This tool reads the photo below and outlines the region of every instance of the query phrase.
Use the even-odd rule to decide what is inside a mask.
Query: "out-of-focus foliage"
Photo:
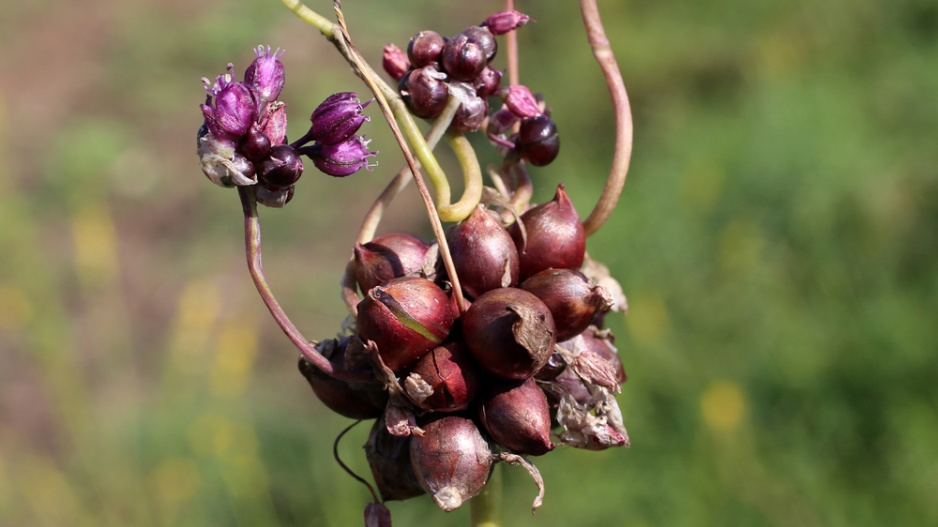
[[[521,471],[506,470],[506,525],[722,525],[861,526],[938,524],[938,328],[938,3],[922,0],[599,2],[633,102],[636,132],[633,165],[618,212],[589,245],[591,255],[608,264],[630,298],[629,316],[611,320],[629,377],[620,397],[633,447],[598,453],[562,449],[535,460],[547,482],[546,504],[533,519],[527,511],[536,489]],[[259,42],[285,48],[292,136],[304,132],[306,115],[330,92],[363,89],[327,42],[276,2],[46,2],[5,2],[0,11],[0,296],[0,525],[359,526],[368,494],[332,461],[332,439],[349,423],[320,406],[295,370],[294,353],[257,298],[243,262],[240,207],[235,196],[203,179],[194,154],[203,76],[220,74],[229,60],[242,72]],[[381,153],[379,170],[339,181],[307,173],[293,202],[281,211],[263,210],[266,270],[281,301],[310,338],[331,337],[344,317],[337,284],[362,214],[400,161],[376,111],[368,132]],[[540,201],[562,180],[583,215],[599,194],[612,151],[612,127],[604,85],[590,57],[574,2],[520,2],[518,7],[538,20],[520,31],[522,81],[547,96],[564,141],[559,161],[534,173]],[[428,28],[451,35],[500,7],[497,3],[347,1],[347,17],[360,49],[377,64],[382,46]],[[466,525],[467,510],[444,515],[426,497],[391,505],[396,525]],[[385,229],[427,232],[411,188],[392,209]],[[338,448],[351,467],[367,475],[362,450],[368,426],[361,425]],[[329,15],[331,1],[310,4]]]

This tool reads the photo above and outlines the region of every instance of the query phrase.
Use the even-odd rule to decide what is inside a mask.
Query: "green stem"
[[[468,217],[480,202],[482,196],[483,184],[481,169],[476,155],[469,140],[460,132],[449,132],[444,136],[454,152],[461,167],[464,175],[464,188],[463,195],[458,202],[451,204],[437,202],[437,208],[442,220],[456,222]]]
[[[470,527],[500,527],[502,524],[503,484],[500,464],[496,464],[488,482],[480,494],[470,500]]]

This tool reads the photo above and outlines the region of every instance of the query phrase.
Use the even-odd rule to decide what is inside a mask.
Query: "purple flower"
[[[367,148],[368,142],[363,137],[355,135],[337,144],[325,144],[317,143],[310,154],[316,167],[322,172],[335,177],[345,177],[364,167],[370,168],[375,165],[368,165],[367,158],[375,156],[378,152],[369,152]]]
[[[536,99],[529,89],[523,85],[512,85],[508,87],[508,92],[505,98],[505,104],[514,114],[520,118],[532,118],[543,114]]]
[[[285,80],[284,64],[278,59],[285,53],[279,49],[271,53],[270,47],[259,46],[255,49],[256,59],[249,65],[244,75],[244,83],[252,89],[260,103],[276,100],[279,96],[283,88]]]
[[[399,81],[411,68],[410,62],[405,52],[397,46],[393,44],[388,44],[383,49],[383,54],[382,65],[384,69],[395,81]]]
[[[205,119],[205,123],[209,130],[215,137],[220,139],[227,136],[240,137],[246,133],[256,118],[256,106],[254,97],[251,91],[244,83],[232,81],[231,71],[234,67],[229,63],[229,73],[218,76],[213,86],[209,88],[209,79],[202,78],[210,97],[201,107]]]
[[[354,92],[342,92],[331,95],[318,106],[311,116],[312,125],[309,136],[322,144],[336,144],[344,141],[356,133],[363,123],[371,119],[361,112],[372,101],[369,101],[362,105]]]

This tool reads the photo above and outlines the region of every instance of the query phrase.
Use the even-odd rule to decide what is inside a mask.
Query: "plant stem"
[[[500,527],[502,524],[503,490],[502,470],[500,464],[496,464],[488,481],[481,493],[469,501],[470,509],[470,527]]]
[[[469,141],[461,132],[449,132],[444,136],[454,152],[461,167],[464,175],[464,188],[463,195],[458,202],[452,204],[438,205],[438,210],[442,220],[457,221],[469,216],[480,202],[483,189],[483,182],[481,170],[476,154]]]
[[[580,0],[581,11],[589,42],[594,55],[604,75],[611,96],[616,123],[616,140],[613,161],[606,184],[597,203],[587,219],[583,222],[585,234],[589,236],[596,233],[608,219],[617,203],[626,179],[632,150],[633,134],[633,122],[627,93],[615,58],[604,30],[595,0]]]
[[[267,281],[262,267],[261,234],[254,191],[252,187],[238,186],[244,217],[246,258],[250,274],[260,295],[271,314],[286,335],[308,361],[324,372],[336,378],[348,381],[367,381],[374,378],[370,371],[354,372],[334,367],[332,363],[317,350],[314,343],[307,340],[290,320],[277,301]]]

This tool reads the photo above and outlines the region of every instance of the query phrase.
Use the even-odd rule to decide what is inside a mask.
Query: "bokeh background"
[[[619,398],[633,447],[592,453],[563,448],[535,460],[547,483],[546,502],[535,518],[528,510],[536,488],[520,468],[505,471],[505,525],[556,526],[821,526],[938,525],[938,257],[938,4],[931,0],[604,1],[599,2],[635,111],[635,154],[620,207],[587,248],[619,278],[630,300],[629,315],[610,319],[629,377]],[[0,476],[0,526],[358,526],[369,494],[332,461],[332,441],[349,422],[323,408],[294,369],[296,354],[268,316],[245,269],[240,206],[235,193],[215,187],[201,175],[194,152],[203,92],[199,77],[220,74],[230,60],[242,72],[258,43],[284,47],[291,136],[301,134],[315,105],[333,91],[364,90],[329,44],[275,1],[34,0],[0,5]],[[344,320],[337,285],[362,215],[401,160],[375,109],[368,131],[381,155],[379,169],[338,181],[309,170],[285,210],[262,209],[267,270],[277,296],[309,338],[329,338]],[[588,53],[575,2],[520,2],[538,22],[520,30],[522,81],[547,96],[564,141],[559,161],[535,172],[538,202],[548,200],[561,180],[584,216],[597,198],[611,157],[613,127],[603,82]],[[375,64],[388,41],[403,45],[421,28],[452,35],[501,7],[495,2],[348,0],[345,7],[354,39]],[[424,497],[390,505],[397,525],[467,525],[468,508],[443,515]],[[396,203],[382,228],[430,236],[411,187]],[[366,425],[359,425],[338,446],[345,461],[363,475]],[[332,2],[315,0],[311,6],[329,15]],[[480,140],[483,161],[495,159]]]

